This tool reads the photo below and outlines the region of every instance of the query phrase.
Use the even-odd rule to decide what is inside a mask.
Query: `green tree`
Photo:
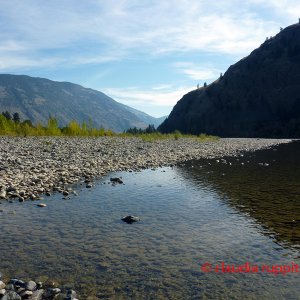
[[[18,113],[16,111],[13,115],[13,121],[17,123],[21,122],[20,121],[20,117]]]
[[[47,134],[51,135],[56,136],[61,134],[61,131],[59,127],[58,129],[58,123],[56,119],[57,118],[51,117],[48,119],[47,128]]]
[[[12,118],[11,114],[7,111],[3,112],[2,113],[2,114],[6,119],[11,120]]]

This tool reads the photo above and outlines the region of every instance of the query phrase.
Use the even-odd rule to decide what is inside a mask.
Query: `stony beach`
[[[97,138],[37,137],[0,137],[0,199],[15,199],[21,202],[28,200],[38,200],[43,194],[49,196],[54,192],[61,192],[66,198],[72,191],[72,184],[83,181],[88,189],[92,186],[93,180],[114,171],[136,171],[141,169],[172,165],[189,160],[203,158],[217,158],[225,156],[237,156],[243,151],[253,151],[274,146],[292,141],[287,139],[220,139],[212,141],[202,142],[196,139],[186,138],[162,140],[151,142],[145,142],[138,138],[105,137]]]
[[[77,295],[75,291],[70,289],[63,291],[60,288],[56,287],[55,283],[51,282],[44,282],[46,283],[32,281],[32,280],[26,282],[19,279],[11,279],[6,283],[1,280],[1,272],[0,275],[0,300],[19,300],[26,299],[37,300],[46,299],[51,300],[49,299],[66,300],[77,300]]]

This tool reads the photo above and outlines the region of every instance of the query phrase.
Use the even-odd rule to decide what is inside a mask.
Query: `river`
[[[39,208],[36,201],[16,202],[0,201],[0,270],[5,276],[23,279],[52,280],[66,287],[71,287],[79,293],[81,299],[273,299],[300,299],[300,271],[296,267],[300,262],[300,142],[280,145],[274,148],[222,159],[192,161],[177,166],[137,172],[116,172],[97,181],[91,189],[86,189],[84,184],[75,186],[79,194],[66,200],[58,193],[43,200],[47,207]],[[140,222],[129,224],[122,222],[121,218],[128,214],[140,216]],[[111,185],[109,177],[122,176],[123,184]]]

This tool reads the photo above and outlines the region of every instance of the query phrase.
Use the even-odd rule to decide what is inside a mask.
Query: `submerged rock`
[[[78,300],[77,295],[75,291],[71,289],[66,290],[63,294],[61,289],[57,287],[55,283],[51,281],[45,282],[45,286],[47,286],[47,290],[42,288],[44,284],[41,282],[36,283],[36,282],[31,280],[26,282],[15,278],[8,280],[7,284],[1,281],[0,282],[0,300],[20,300],[24,299],[37,300],[55,300],[53,299],[62,300]]]
[[[22,300],[22,299],[17,293],[13,291],[10,291],[4,295],[1,300]]]
[[[31,291],[32,291],[36,290],[37,286],[36,282],[32,281],[28,281],[27,283],[26,281],[25,288],[26,290]]]
[[[123,182],[121,178],[122,177],[113,177],[109,179],[111,180],[110,181],[114,183],[124,184],[123,183]]]
[[[43,296],[44,291],[43,289],[39,289],[39,290],[34,291],[30,299],[33,300],[41,300],[42,298],[42,294]]]
[[[136,216],[134,216],[128,215],[130,216],[126,216],[121,219],[123,221],[130,224],[134,222],[140,221],[140,218]]]
[[[67,293],[66,298],[65,296],[64,300],[76,300],[77,295],[75,291],[73,290],[68,290]]]
[[[2,281],[0,281],[0,290],[4,288],[5,288],[6,284]]]

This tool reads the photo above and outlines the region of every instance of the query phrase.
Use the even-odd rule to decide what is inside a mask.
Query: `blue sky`
[[[53,80],[74,82],[103,92],[118,101],[157,117],[169,114],[172,108],[183,95],[196,87],[197,83],[211,82],[225,72],[229,66],[247,55],[256,48],[269,36],[273,36],[278,33],[280,28],[297,22],[300,15],[300,0],[220,0],[216,1],[200,0],[98,0],[53,0],[49,1],[35,0],[0,0],[0,73],[22,74],[47,78]]]

